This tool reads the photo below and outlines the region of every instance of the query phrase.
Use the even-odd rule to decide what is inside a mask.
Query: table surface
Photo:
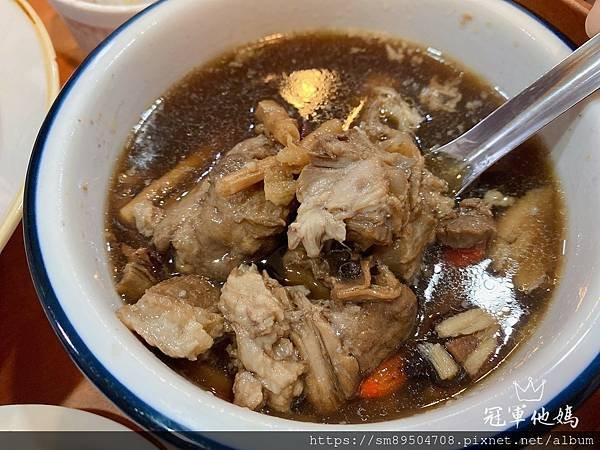
[[[84,377],[71,360],[53,332],[37,299],[28,269],[24,250],[22,229],[20,225],[0,256],[0,386],[0,404],[49,404],[66,406],[93,412],[133,427],[133,425],[119,410]],[[63,84],[83,57],[65,25],[48,4],[46,0],[29,0],[44,22],[53,40],[57,53],[61,82]],[[598,391],[578,408],[575,414],[581,420],[577,430],[588,431],[600,431],[600,416],[596,413],[600,407],[600,391]]]

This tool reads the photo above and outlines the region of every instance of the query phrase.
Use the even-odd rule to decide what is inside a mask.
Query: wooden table
[[[0,404],[52,404],[87,410],[132,426],[120,411],[83,376],[70,359],[50,327],[36,296],[29,273],[23,246],[22,228],[19,226],[0,257]],[[47,26],[56,47],[61,78],[63,84],[83,57],[65,26],[45,0],[29,0]],[[578,430],[600,431],[600,418],[597,412],[600,408],[600,390],[579,407],[576,413],[580,420]],[[581,12],[576,21],[577,26],[582,23]],[[579,31],[574,38],[581,42],[582,36]],[[574,0],[568,0],[564,3],[574,3]],[[564,30],[568,31],[568,26],[563,24]]]

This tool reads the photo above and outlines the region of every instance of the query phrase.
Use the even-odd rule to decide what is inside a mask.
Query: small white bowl
[[[80,47],[86,54],[94,48],[119,26],[156,0],[49,0],[63,18]]]
[[[54,328],[82,370],[119,407],[146,428],[182,431],[233,430],[319,430],[323,431],[380,430],[482,430],[496,432],[515,428],[507,416],[503,426],[496,427],[484,420],[486,408],[500,407],[506,415],[509,408],[520,404],[513,382],[526,386],[530,377],[536,384],[546,380],[542,398],[527,403],[526,422],[535,408],[555,409],[580,399],[598,386],[600,366],[600,304],[600,244],[597,227],[600,217],[600,153],[597,149],[600,132],[600,100],[596,94],[544,130],[542,137],[549,148],[564,189],[568,213],[564,272],[555,297],[530,339],[519,346],[493,375],[446,404],[406,418],[362,425],[330,425],[303,423],[260,414],[226,402],[197,387],[165,366],[113,314],[122,302],[114,290],[104,242],[104,218],[109,180],[129,132],[149,105],[189,71],[234,46],[276,33],[323,28],[370,30],[400,36],[456,58],[511,97],[572,50],[553,30],[513,3],[495,0],[370,0],[307,0],[282,2],[278,0],[183,0],[158,2],[124,26],[91,55],[65,87],[41,130],[30,166],[26,196],[25,232],[28,256],[36,288]],[[218,439],[229,442],[236,436],[222,433]],[[192,435],[201,443],[203,436]]]

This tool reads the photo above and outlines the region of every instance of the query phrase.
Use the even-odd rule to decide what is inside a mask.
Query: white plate
[[[0,252],[9,239],[21,217],[22,206],[23,184],[31,151],[39,128],[50,105],[58,92],[59,86],[58,70],[55,59],[55,54],[49,37],[41,21],[29,4],[23,0],[1,0],[0,5],[0,205]]]
[[[7,431],[25,433],[0,433],[0,448],[25,448],[33,450],[67,450],[83,448],[87,450],[103,450],[107,448],[126,448],[130,450],[155,450],[157,447],[141,435],[118,423],[104,417],[88,412],[59,406],[45,405],[9,405],[0,407],[0,432]]]
[[[0,407],[0,431],[118,431],[131,431],[123,425],[98,415],[76,409],[72,409],[58,406],[44,405],[9,405]]]

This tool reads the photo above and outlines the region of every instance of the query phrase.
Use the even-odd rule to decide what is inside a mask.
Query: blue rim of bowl
[[[44,265],[38,234],[35,214],[37,177],[41,159],[48,136],[65,100],[86,68],[113,39],[141,17],[156,9],[168,0],[158,0],[121,25],[86,58],[67,82],[52,106],[38,134],[33,150],[28,169],[25,190],[23,223],[26,255],[36,291],[46,315],[55,332],[73,360],[82,372],[117,406],[140,425],[150,432],[167,432],[167,437],[181,446],[193,446],[198,445],[204,448],[229,449],[229,448],[202,435],[202,431],[194,431],[174,421],[143,401],[112,375],[93,354],[77,333],[69,321],[53,289]],[[547,410],[552,411],[569,402],[574,407],[595,391],[600,383],[600,351],[592,362],[564,389],[545,406]],[[575,49],[576,45],[557,29],[547,22],[512,0],[503,0],[541,24],[555,35],[570,49]],[[525,426],[518,429],[514,426],[498,434],[517,433],[521,434],[531,432],[535,427]]]

